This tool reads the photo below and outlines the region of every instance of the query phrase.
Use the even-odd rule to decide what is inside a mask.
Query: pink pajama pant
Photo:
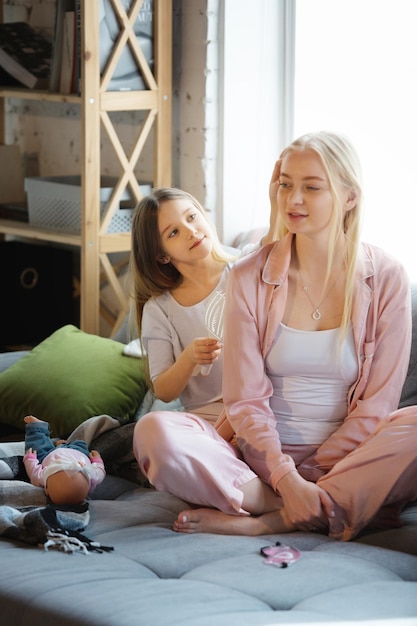
[[[166,491],[190,503],[215,508],[230,514],[248,514],[242,507],[243,494],[239,487],[257,477],[242,458],[238,449],[219,435],[211,423],[195,414],[188,413],[157,411],[143,416],[134,427],[133,450],[141,470],[157,490]],[[396,411],[386,421],[382,422],[374,434],[338,463],[316,482],[333,498],[337,506],[336,518],[329,520],[330,536],[343,540],[351,539],[374,519],[382,518],[391,506],[399,511],[406,503],[417,499],[417,407],[412,406]],[[311,446],[283,446],[283,452],[291,455],[297,465],[313,451]]]

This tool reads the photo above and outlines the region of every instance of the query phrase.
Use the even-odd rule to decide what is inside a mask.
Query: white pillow
[[[125,355],[134,357],[138,358],[142,358],[145,354],[144,350],[142,350],[142,347],[138,338],[130,342],[124,347],[123,352]]]

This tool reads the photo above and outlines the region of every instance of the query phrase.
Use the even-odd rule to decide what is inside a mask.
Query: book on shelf
[[[0,24],[0,68],[23,86],[32,89],[47,89],[49,85],[51,66],[52,43],[40,32],[23,22],[8,22]]]
[[[28,207],[26,202],[14,202],[4,203],[0,202],[0,219],[4,219],[28,223],[29,222]]]
[[[28,222],[28,211],[26,199],[26,194],[24,190],[24,180],[21,155],[18,145],[8,145],[0,144],[0,162],[2,166],[0,169],[0,219]]]
[[[73,89],[73,81],[75,66],[75,55],[76,51],[75,46],[75,11],[66,11],[64,19],[64,28],[62,44],[61,70],[60,75],[60,84],[59,89],[60,93],[67,94],[72,93]]]
[[[73,73],[72,92],[81,95],[81,0],[75,0],[74,6],[75,8],[75,43],[74,60]]]
[[[74,0],[56,0],[54,33],[52,53],[51,71],[49,87],[50,91],[56,92],[60,91],[61,83],[61,75],[63,68],[63,62],[65,65],[65,59],[63,59],[65,47],[65,22],[72,18],[66,18],[67,12],[75,12],[75,4]],[[63,93],[69,93],[67,90]]]

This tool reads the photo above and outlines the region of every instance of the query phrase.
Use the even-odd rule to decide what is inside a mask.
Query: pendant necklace
[[[311,315],[312,319],[316,321],[320,320],[322,316],[320,310],[320,308],[323,304],[334,288],[337,282],[343,268],[341,268],[335,280],[326,294],[319,304],[315,306],[310,296],[307,285],[306,285],[304,280],[300,268],[298,271],[300,278],[303,290],[306,294],[309,300],[312,307],[313,307],[313,311]]]

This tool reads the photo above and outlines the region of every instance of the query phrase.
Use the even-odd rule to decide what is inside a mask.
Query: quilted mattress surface
[[[344,543],[334,541],[325,536],[311,533],[265,536],[259,538],[203,534],[185,535],[172,531],[172,523],[185,504],[175,497],[138,486],[123,479],[109,476],[90,504],[90,521],[85,532],[88,537],[115,549],[105,553],[73,554],[31,546],[7,539],[0,539],[0,623],[5,626],[44,626],[55,621],[63,626],[212,626],[340,623],[364,620],[381,620],[381,624],[417,624],[417,507],[408,507],[403,516],[404,526],[400,529],[381,531],[365,535],[352,542]],[[297,548],[301,554],[299,560],[289,567],[281,568],[265,563],[260,548],[277,542]]]

